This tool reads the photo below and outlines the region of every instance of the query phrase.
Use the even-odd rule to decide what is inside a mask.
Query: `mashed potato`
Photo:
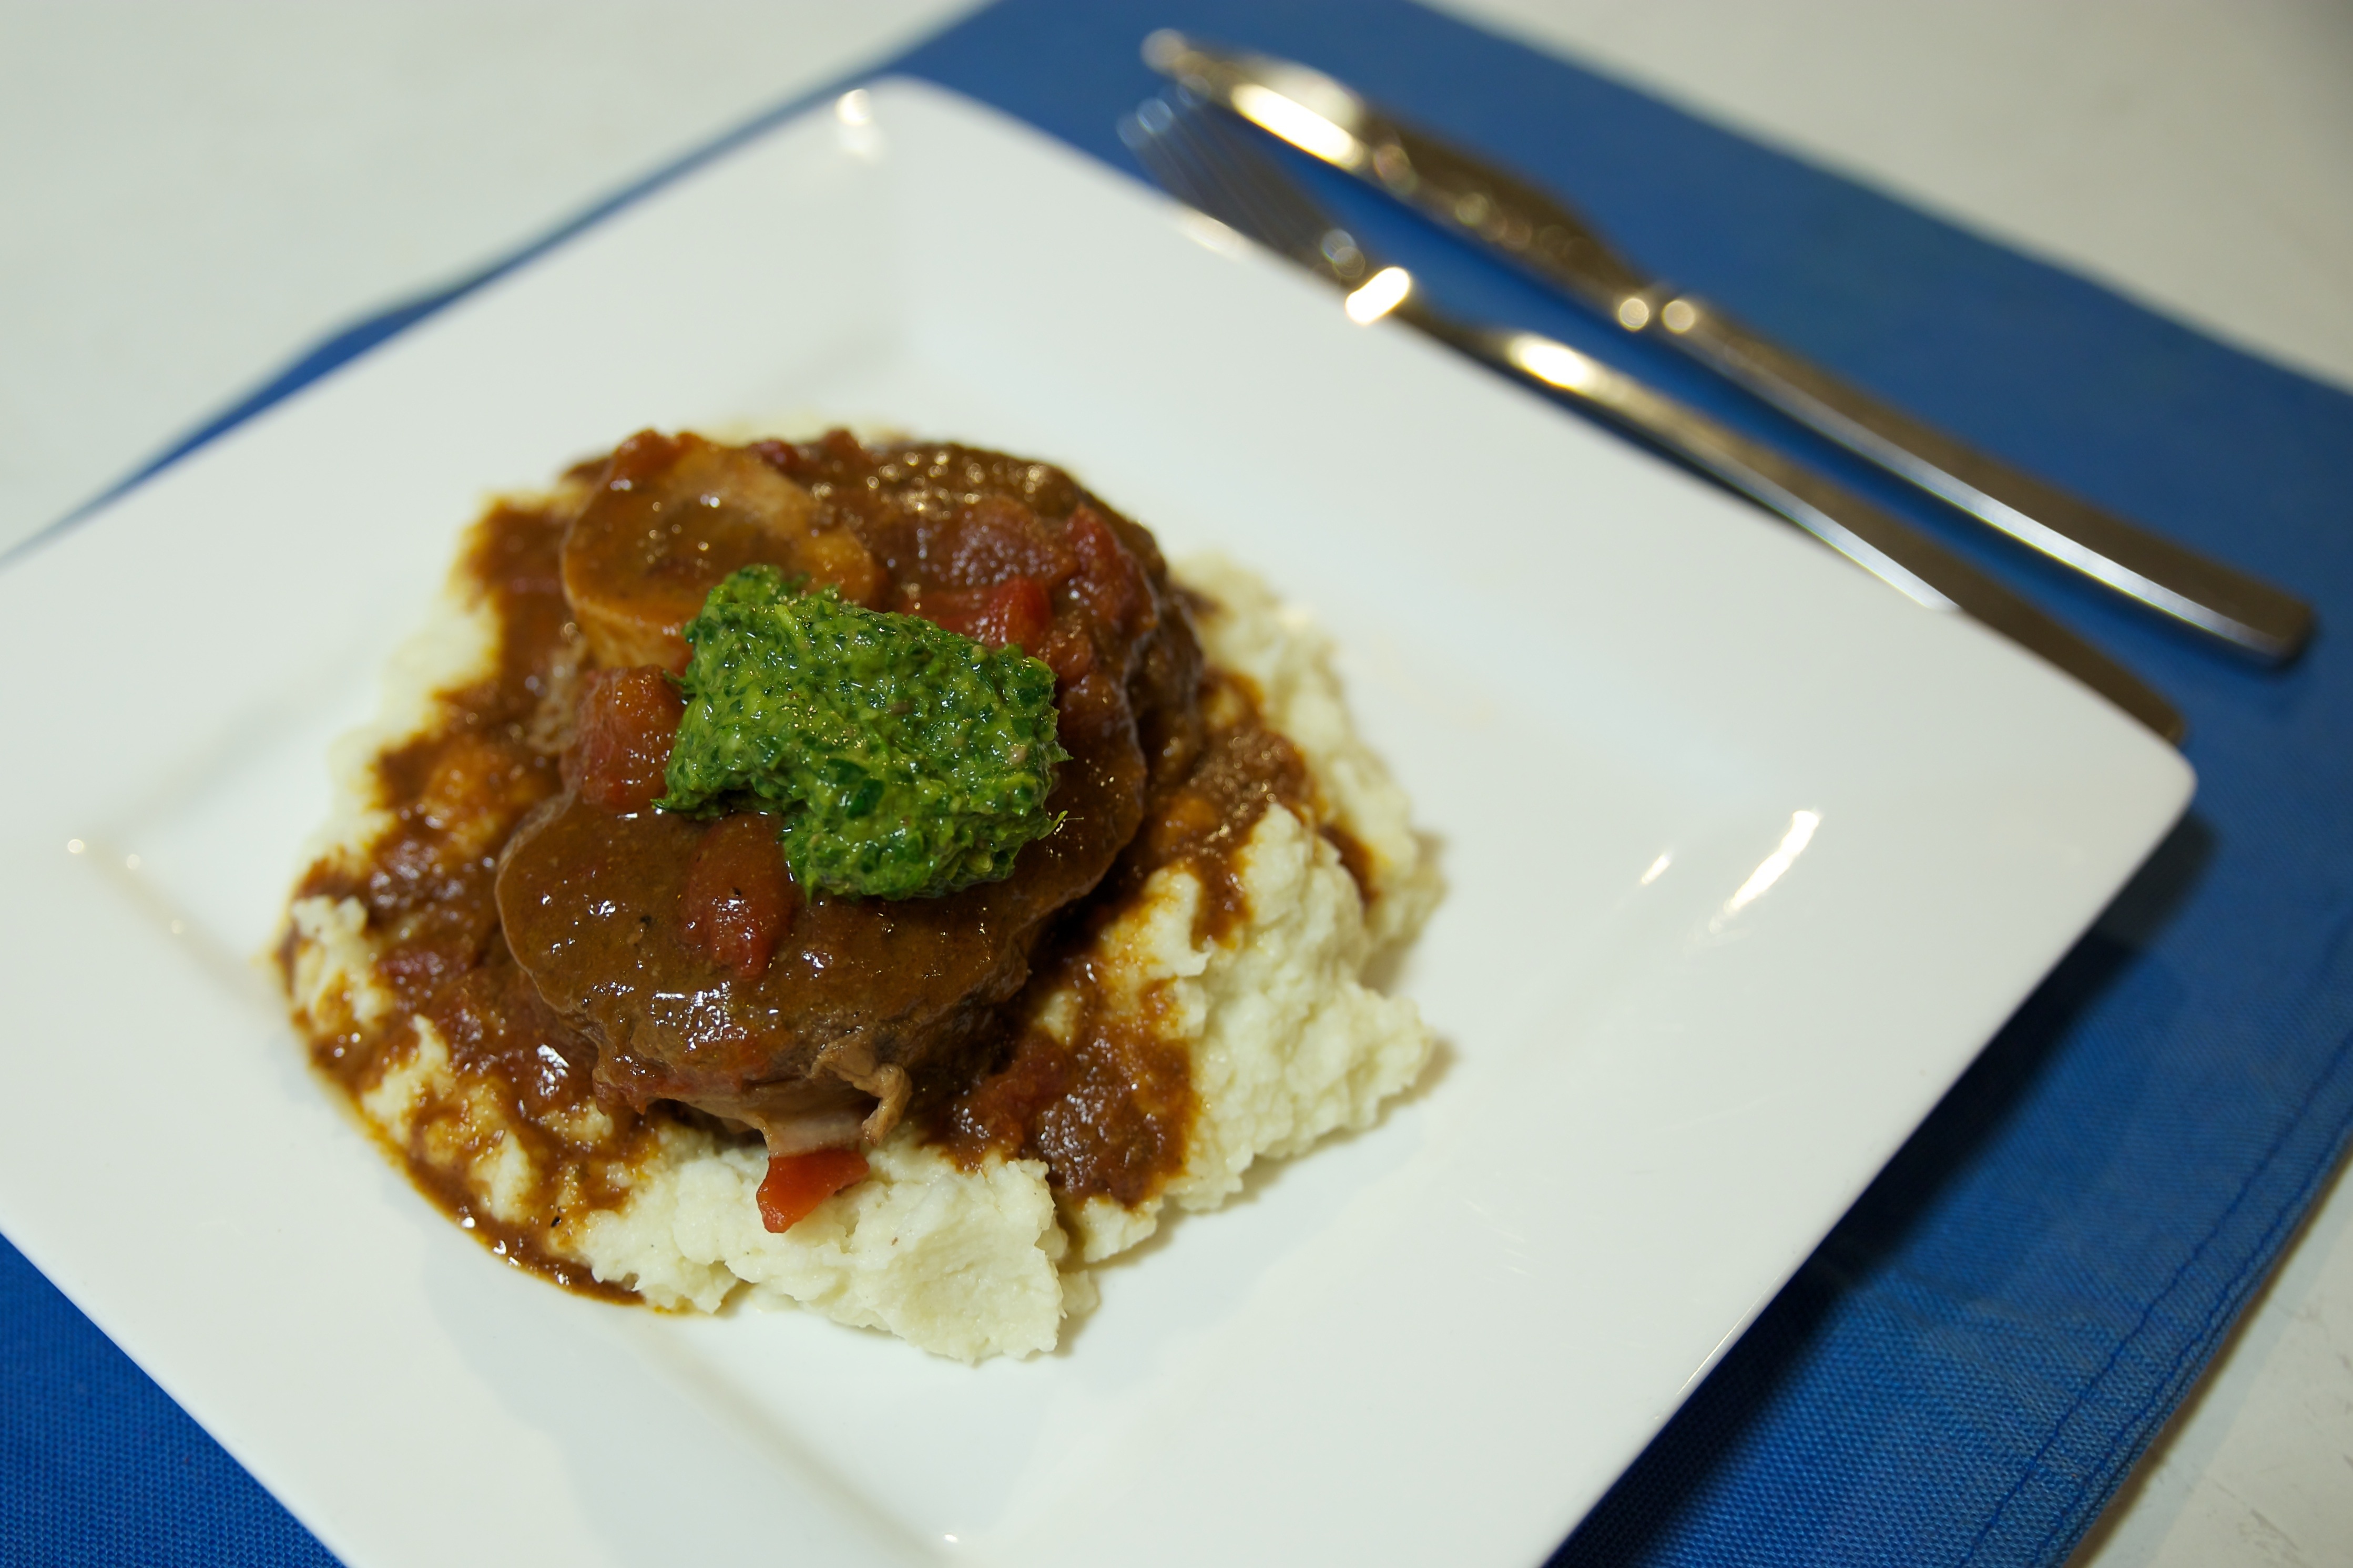
[[[1310,767],[1314,821],[1277,804],[1264,811],[1232,866],[1246,907],[1215,936],[1196,938],[1202,882],[1182,865],[1156,870],[1094,936],[1092,953],[1100,1005],[1186,1051],[1198,1106],[1180,1172],[1133,1209],[1109,1197],[1060,1200],[1040,1162],[991,1155],[969,1171],[926,1141],[911,1118],[871,1155],[871,1173],[782,1235],[765,1230],[753,1195],[768,1168],[765,1149],[688,1119],[651,1118],[625,1154],[588,1164],[544,1225],[546,1251],[660,1308],[716,1310],[730,1301],[807,1308],[965,1362],[1052,1349],[1065,1320],[1093,1304],[1089,1268],[1152,1236],[1168,1208],[1212,1209],[1236,1192],[1255,1159],[1296,1154],[1335,1130],[1364,1127],[1424,1069],[1432,1043],[1412,1004],[1366,988],[1366,966],[1411,936],[1435,899],[1436,881],[1399,789],[1354,732],[1314,622],[1232,563],[1208,558],[1178,566],[1176,578],[1208,603],[1197,626],[1208,661],[1254,685],[1264,721],[1294,742]],[[420,1016],[354,1100],[375,1132],[493,1222],[541,1224],[525,1198],[538,1180],[512,1097],[465,1079],[432,1022]],[[388,821],[371,763],[377,755],[434,724],[438,695],[479,678],[499,644],[495,614],[459,580],[437,623],[394,661],[382,720],[338,749],[338,805],[313,858],[360,865]],[[314,1041],[381,1027],[400,1005],[376,973],[377,945],[359,900],[314,897],[290,906],[286,970],[297,1020]],[[586,1149],[614,1131],[591,1104],[540,1129]],[[1050,1034],[1069,1027],[1073,997],[1033,986],[1031,1021]],[[1324,827],[1363,847],[1352,871]]]

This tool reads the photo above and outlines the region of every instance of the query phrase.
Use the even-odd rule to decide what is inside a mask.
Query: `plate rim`
[[[919,79],[882,78],[867,84],[878,105],[878,118],[893,105],[912,101],[928,101],[930,113],[951,115],[976,115],[982,121],[997,127],[1014,129],[1038,147],[1050,149],[1066,163],[1099,169],[1099,165],[1030,128],[999,113]],[[2192,784],[2187,765],[2173,753],[2164,752],[2177,770],[2172,778],[2179,796],[2159,827],[2148,837],[2147,842],[2116,878],[2118,884],[2161,837],[2166,828],[2187,808]],[[86,521],[87,525],[73,531],[88,538],[142,497],[156,495],[158,479],[151,479],[95,510]],[[821,100],[794,115],[780,114],[750,134],[729,139],[726,147],[759,144],[770,133],[806,122],[809,117],[826,114],[829,104]],[[41,575],[40,561],[55,555],[56,552],[47,548],[27,555],[20,555],[5,563],[14,570],[0,569],[0,589],[5,589],[12,581],[20,585],[26,578]],[[632,198],[670,186],[674,178],[682,174],[691,180],[696,172],[712,162],[707,155],[692,155],[660,179],[646,183],[636,189]],[[561,237],[593,231],[605,218],[627,211],[627,205],[600,208],[594,223],[566,229]],[[53,1259],[27,1250],[37,1265],[54,1279],[61,1270],[70,1275],[73,1270],[62,1268],[64,1258],[53,1260],[60,1267],[52,1267]],[[348,370],[356,374],[364,374],[368,364],[381,362],[370,353],[338,368],[338,372]],[[333,1539],[329,1530],[321,1529],[311,1509],[306,1505],[297,1510],[299,1516],[319,1531],[322,1539]],[[258,1476],[265,1472],[265,1465],[237,1447],[232,1449]],[[1750,1309],[1750,1317],[1768,1300],[1780,1281],[1776,1281],[1772,1289],[1763,1290]],[[561,253],[561,241],[533,247],[533,255]],[[1717,1356],[1737,1335],[1737,1329],[1725,1334],[1715,1351]],[[2085,692],[2077,692],[2083,700],[2097,704],[2100,700]],[[57,542],[47,531],[36,537],[52,545]],[[231,439],[253,434],[254,426],[248,426]],[[79,1294],[69,1289],[78,1305],[90,1311]],[[1896,1138],[1897,1142],[1912,1130],[1907,1122]],[[273,1480],[271,1489],[283,1497],[286,1492]],[[532,274],[525,268],[521,280],[527,285]],[[339,374],[325,379],[329,384],[344,379]],[[305,388],[296,400],[308,396],[311,388]],[[706,149],[706,153],[717,153],[725,148]],[[2064,951],[2064,947],[2052,956],[2053,963]],[[103,1321],[99,1312],[92,1311],[93,1320]],[[1669,1414],[1674,1406],[1671,1403],[1665,1410]],[[1662,1424],[1666,1413],[1660,1414],[1659,1420]],[[158,479],[169,479],[168,471]],[[1805,1255],[1801,1250],[1798,1261]]]

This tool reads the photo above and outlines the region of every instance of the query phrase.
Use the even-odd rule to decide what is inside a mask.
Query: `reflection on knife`
[[[1146,102],[1120,124],[1120,133],[1156,182],[1178,199],[1342,287],[1346,314],[1361,325],[1394,317],[1507,374],[1525,379],[1652,442],[1788,520],[1890,585],[1927,607],[1965,613],[2073,677],[2170,742],[2179,742],[2185,729],[2179,712],[2137,678],[1991,577],[1819,474],[1556,341],[1530,332],[1484,326],[1455,318],[1426,300],[1404,268],[1380,266],[1268,161],[1222,130],[1198,98],[1176,92]]]
[[[1574,212],[1535,187],[1392,118],[1329,76],[1281,59],[1219,47],[1163,29],[1145,41],[1147,64],[1315,157],[1380,188],[1451,229],[1468,236],[1632,331],[1667,342],[1843,446],[2035,549],[2155,609],[2266,660],[2284,662],[2302,651],[2313,626],[2310,608],[2289,595],[2063,493],[1900,413],[1628,263]]]

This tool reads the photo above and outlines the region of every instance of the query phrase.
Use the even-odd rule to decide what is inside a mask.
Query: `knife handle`
[[[2293,659],[2308,641],[2314,621],[2311,608],[2287,594],[2156,535],[2018,470],[1886,405],[1697,300],[1661,289],[1650,308],[1620,307],[1619,321],[1680,349],[1818,432],[2019,541],[2127,596],[2270,662]]]
[[[1778,514],[1926,606],[1960,611],[2075,679],[2170,743],[2179,744],[2187,727],[2179,711],[2134,674],[2000,583],[1916,530],[1878,510],[1836,482],[1599,363],[1535,334],[1472,326],[1433,310],[1409,293],[1394,312],[1401,320],[1515,377],[1561,395],[1668,450]]]

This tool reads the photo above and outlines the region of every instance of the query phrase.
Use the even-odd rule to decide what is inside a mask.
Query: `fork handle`
[[[2137,677],[1994,578],[1835,482],[1573,350],[1537,336],[1469,325],[1409,295],[1393,314],[1515,379],[1572,401],[1661,447],[1780,516],[1924,605],[1962,612],[2073,678],[2169,742],[2179,745],[2187,730],[2179,712]]]

